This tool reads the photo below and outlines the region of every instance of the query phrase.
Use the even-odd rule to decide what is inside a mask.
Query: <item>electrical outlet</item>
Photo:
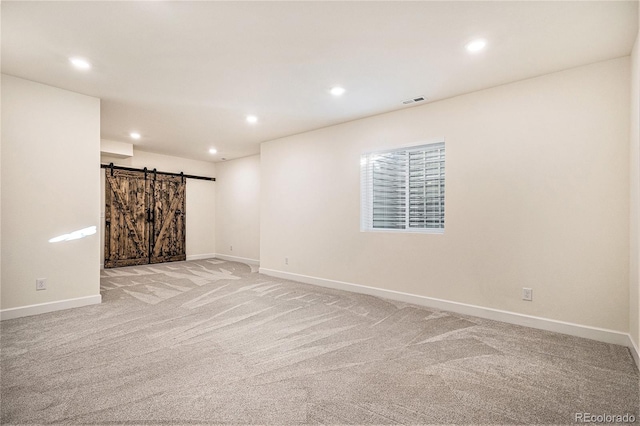
[[[47,286],[46,282],[46,278],[39,278],[41,279],[36,279],[36,290],[46,290]]]
[[[532,288],[522,288],[522,299],[528,301],[532,301],[532,295],[533,291]]]
[[[285,257],[284,262],[285,260],[285,265],[288,265],[288,257]]]
[[[233,247],[231,244],[230,249],[230,251],[233,251]]]

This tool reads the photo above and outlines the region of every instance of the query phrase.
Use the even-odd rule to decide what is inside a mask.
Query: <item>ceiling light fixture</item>
[[[217,149],[213,148],[210,148],[209,151],[210,154],[215,154],[217,153]]]
[[[87,70],[91,68],[91,64],[86,60],[82,58],[76,57],[71,57],[73,58],[69,58],[70,62],[72,63],[75,68],[82,70]]]
[[[136,139],[137,140],[141,138],[141,135],[139,133],[135,132],[131,132],[130,135],[130,136],[132,139]]]
[[[249,123],[253,124],[257,123],[258,119],[257,116],[253,115],[249,115],[247,116],[246,117],[246,121]]]
[[[482,39],[478,39],[470,42],[465,46],[468,52],[475,53],[480,51],[485,48],[487,43],[486,40]]]
[[[330,93],[334,96],[340,96],[344,94],[346,90],[344,88],[337,86],[332,88],[331,87]]]

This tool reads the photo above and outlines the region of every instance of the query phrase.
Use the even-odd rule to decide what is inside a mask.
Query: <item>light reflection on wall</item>
[[[48,240],[50,243],[54,243],[58,242],[75,240],[78,239],[83,238],[96,233],[96,226],[91,226],[86,228],[85,228],[71,232],[72,233],[65,234],[52,238]]]

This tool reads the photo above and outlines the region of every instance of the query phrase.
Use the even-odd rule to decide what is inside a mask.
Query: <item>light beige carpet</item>
[[[639,415],[638,372],[627,348],[444,312],[362,295],[316,287],[261,275],[242,264],[214,259],[102,271],[103,304],[1,322],[1,424],[492,424],[573,424],[577,412]]]

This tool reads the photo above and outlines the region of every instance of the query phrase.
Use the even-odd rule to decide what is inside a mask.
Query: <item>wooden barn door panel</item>
[[[185,227],[185,183],[183,177],[160,175],[142,172],[121,170],[107,171],[106,175],[105,242],[105,268],[186,260]]]
[[[151,183],[154,203],[153,212],[153,230],[151,238],[151,250],[150,263],[155,263],[186,260],[185,233],[185,187],[184,178],[173,176],[160,175]]]
[[[149,226],[146,211],[149,200],[149,188],[148,181],[144,178],[144,173],[117,170],[112,173],[106,173],[105,196],[106,201],[105,216],[105,268],[145,264],[149,262]]]

